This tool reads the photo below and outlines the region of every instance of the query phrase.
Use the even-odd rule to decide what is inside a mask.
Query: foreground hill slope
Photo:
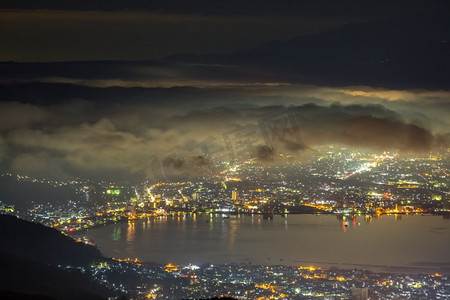
[[[76,242],[71,238],[54,229],[42,225],[29,222],[17,218],[13,216],[4,215],[0,215],[0,251],[7,253],[11,253],[23,259],[31,260],[52,265],[87,266],[101,258],[100,252],[94,247]]]
[[[31,299],[103,299],[112,294],[109,290],[91,279],[87,274],[83,274],[80,269],[102,258],[99,251],[93,247],[79,243],[57,231],[39,224],[32,223],[12,216],[0,215],[0,299],[20,299],[24,297]]]

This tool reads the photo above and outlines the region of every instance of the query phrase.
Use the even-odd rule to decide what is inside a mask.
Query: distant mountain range
[[[0,299],[103,299],[107,296],[112,294],[108,289],[93,281],[86,275],[80,272],[76,267],[85,267],[98,260],[103,259],[99,251],[91,246],[76,242],[71,238],[64,235],[58,231],[44,226],[19,219],[14,216],[0,215]],[[72,267],[68,269],[58,267],[58,265]]]
[[[317,84],[344,85],[361,84],[399,88],[450,88],[450,19],[450,15],[446,13],[429,15],[422,14],[395,20],[391,19],[369,23],[355,23],[347,25],[339,29],[322,34],[301,37],[286,41],[273,41],[252,49],[243,50],[228,55],[222,54],[193,55],[187,54],[181,54],[169,56],[164,60],[187,63],[255,65],[263,66],[270,70],[278,70],[286,73],[279,76],[295,81],[304,81]]]
[[[336,86],[364,85],[392,89],[450,89],[450,13],[440,14],[422,14],[394,19],[365,23],[352,23],[326,33],[308,36],[303,36],[287,41],[272,41],[255,48],[242,50],[229,54],[207,54],[203,55],[185,54],[172,55],[157,61],[103,61],[26,63],[4,62],[0,63],[0,84],[2,100],[32,101],[51,87],[50,98],[66,96],[71,89],[72,99],[79,96],[88,99],[95,94],[102,94],[103,91],[91,90],[87,93],[60,84],[70,84],[79,88],[90,80],[112,80],[105,86],[114,87],[114,81],[119,79],[125,82],[144,82],[143,88],[160,87],[155,82],[175,83],[189,86],[193,82],[257,83],[274,82]],[[31,81],[39,81],[40,85],[26,85]],[[143,91],[127,89],[126,93]],[[115,91],[112,97],[107,95],[107,99],[115,99]],[[100,82],[99,88],[106,89]],[[95,86],[95,81],[90,85]]]

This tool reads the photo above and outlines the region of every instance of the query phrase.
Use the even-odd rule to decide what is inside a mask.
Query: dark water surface
[[[387,215],[377,219],[360,216],[343,220],[334,215],[290,215],[286,218],[275,216],[273,220],[265,220],[259,215],[224,218],[220,215],[188,215],[181,217],[168,217],[140,220],[133,223],[117,224],[91,230],[84,234],[95,241],[103,255],[121,258],[129,257],[160,263],[172,262],[181,264],[192,263],[243,263],[264,264],[309,265],[348,267],[355,267],[380,271],[406,271],[411,272],[440,270],[448,273],[450,265],[450,221],[441,216],[422,215],[396,216]]]

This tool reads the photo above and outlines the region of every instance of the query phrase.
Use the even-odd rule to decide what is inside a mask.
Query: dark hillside
[[[94,247],[80,243],[75,242],[72,238],[66,236],[54,229],[46,227],[42,225],[33,223],[8,215],[0,215],[0,251],[6,253],[10,253],[22,259],[39,262],[44,264],[68,266],[87,266],[101,258],[100,252]]]

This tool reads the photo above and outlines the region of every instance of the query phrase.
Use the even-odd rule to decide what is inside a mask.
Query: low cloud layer
[[[80,90],[80,95],[69,97],[60,92],[60,84],[46,84],[44,93],[33,93],[33,101],[14,101],[10,98],[26,95],[9,91],[0,104],[0,162],[3,169],[23,174],[62,178],[85,177],[118,180],[136,180],[153,179],[159,176],[176,178],[185,174],[206,174],[212,171],[216,162],[253,158],[263,163],[279,164],[280,153],[298,159],[322,146],[336,145],[373,151],[391,151],[427,153],[449,145],[449,105],[447,92],[379,90],[367,87],[338,88],[294,85],[240,85],[189,89],[119,88],[99,88],[72,86],[72,94]],[[54,93],[52,101],[44,101],[49,93]]]

